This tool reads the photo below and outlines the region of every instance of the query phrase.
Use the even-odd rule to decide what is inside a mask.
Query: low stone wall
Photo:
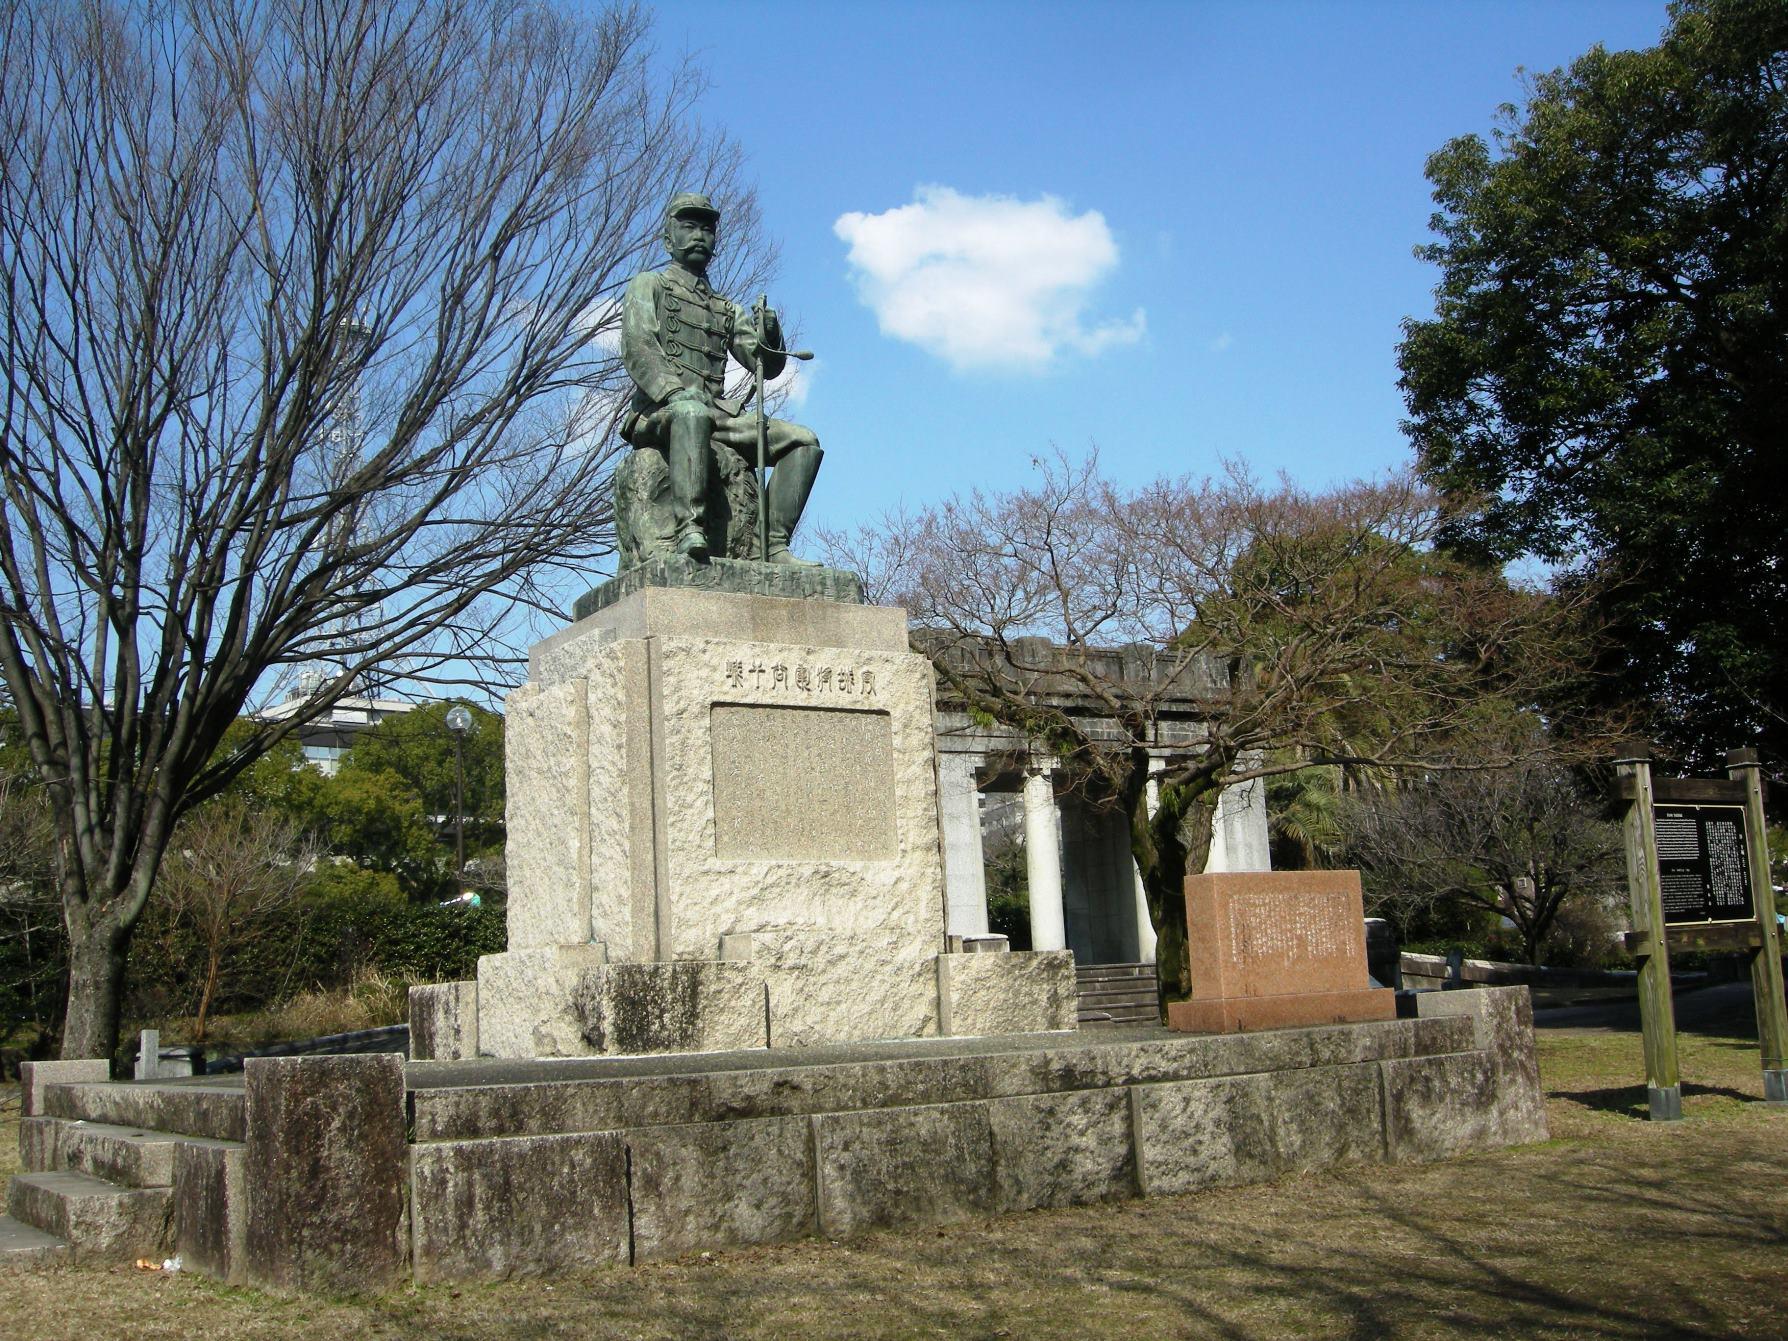
[[[1525,987],[1421,994],[1415,1019],[1216,1036],[1173,1035],[1152,1026],[1089,1037],[1034,1034],[658,1057],[410,1062],[391,1056],[253,1060],[245,1077],[130,1084],[100,1082],[96,1066],[44,1070],[27,1083],[27,1168],[70,1163],[80,1123],[117,1124],[83,1141],[172,1140],[172,1163],[135,1180],[171,1183],[173,1245],[197,1271],[278,1288],[376,1292],[402,1282],[544,1273],[821,1235],[831,1237],[1044,1207],[1186,1192],[1336,1166],[1424,1159],[1542,1139],[1547,1136]]]
[[[1020,1210],[1194,1190],[1355,1163],[1428,1159],[1546,1137],[1525,989],[1434,994],[1417,1019],[1216,1037],[1169,1037],[1150,1029],[1129,1040],[980,1039],[915,1048],[816,1049],[799,1065],[774,1056],[516,1064],[506,1074],[487,1063],[411,1067],[410,1266],[417,1280],[492,1277],[634,1261],[817,1235],[833,1237]]]
[[[1637,976],[1632,970],[1585,970],[1472,959],[1462,961],[1460,977],[1463,982],[1474,987],[1520,985],[1555,988],[1585,988],[1609,986],[1633,986]],[[1441,988],[1448,979],[1448,960],[1442,956],[1402,952],[1400,962],[1405,987],[1420,990]]]

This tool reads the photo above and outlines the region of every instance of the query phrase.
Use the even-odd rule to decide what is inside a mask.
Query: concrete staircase
[[[193,1089],[153,1084],[50,1083],[42,1088],[42,1110],[22,1118],[19,1141],[22,1172],[12,1177],[0,1223],[0,1265],[35,1265],[51,1261],[116,1262],[145,1257],[158,1261],[189,1246],[181,1243],[177,1190],[206,1211],[228,1203],[229,1174],[241,1170],[241,1091]],[[201,1257],[216,1254],[216,1228],[205,1225],[204,1243],[195,1244]]]
[[[1154,963],[1080,965],[1076,971],[1079,999],[1078,1021],[1081,1028],[1111,1027],[1159,1023],[1157,976]]]

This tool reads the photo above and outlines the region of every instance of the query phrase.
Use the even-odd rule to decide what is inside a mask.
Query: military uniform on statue
[[[729,450],[750,464],[758,448],[759,421],[742,400],[723,395],[728,354],[750,368],[760,359],[764,381],[780,375],[788,359],[777,314],[764,307],[761,318],[713,291],[705,275],[715,249],[718,212],[704,195],[681,192],[667,206],[664,237],[673,262],[668,268],[638,275],[627,285],[622,314],[622,359],[637,390],[621,436],[637,450],[660,451],[667,460],[674,529],[668,551],[700,561],[714,553],[727,556],[727,536],[709,514],[711,490],[720,466],[715,453]],[[802,564],[787,548],[817,476],[822,454],[815,433],[802,426],[770,417],[763,422],[764,463],[772,468],[763,503],[767,516],[766,560],[773,563]]]

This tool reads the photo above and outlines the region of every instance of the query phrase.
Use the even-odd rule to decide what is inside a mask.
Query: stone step
[[[1151,1002],[1140,1007],[1113,1007],[1096,1010],[1081,1010],[1079,1023],[1082,1027],[1106,1025],[1157,1025],[1160,1021],[1160,1010]]]
[[[1119,964],[1115,965],[1097,965],[1076,967],[1077,979],[1083,982],[1116,978],[1139,978],[1154,979],[1157,975],[1156,964]]]
[[[1131,983],[1122,984],[1106,984],[1090,989],[1083,989],[1079,994],[1080,1001],[1136,1000],[1155,999],[1157,990],[1154,984],[1138,985]]]
[[[1153,994],[1146,997],[1124,1000],[1111,1000],[1088,1003],[1083,1001],[1081,1005],[1081,1012],[1096,1012],[1114,1014],[1154,1013],[1159,1011],[1157,999]]]
[[[1095,979],[1082,979],[1077,982],[1078,990],[1083,994],[1112,991],[1145,992],[1152,992],[1156,990],[1157,980],[1153,977],[1130,976]]]
[[[138,1256],[159,1257],[171,1247],[172,1190],[168,1188],[127,1189],[80,1172],[59,1171],[18,1174],[11,1179],[7,1210],[15,1220],[65,1241],[74,1260],[126,1260]]]
[[[24,1224],[7,1215],[0,1215],[0,1269],[11,1267],[33,1267],[65,1262],[69,1259],[69,1249],[65,1241],[32,1226]]]
[[[1092,1001],[1083,1000],[1079,1003],[1078,1014],[1085,1015],[1091,1013],[1118,1014],[1133,1014],[1154,1012],[1158,1011],[1157,999],[1152,994],[1146,997],[1129,999],[1112,999]]]
[[[1078,1017],[1082,1023],[1095,1022],[1125,1023],[1152,1022],[1159,1020],[1159,1009],[1155,996],[1151,995],[1145,999],[1136,1001],[1099,1003],[1090,1006],[1083,1002]]]
[[[45,1091],[43,1113],[49,1116],[171,1134],[235,1141],[244,1140],[245,1107],[241,1076],[166,1082],[71,1083],[49,1085]]]
[[[34,1117],[23,1119],[20,1131],[21,1160],[25,1169],[34,1172],[77,1171],[128,1188],[168,1187],[172,1185],[176,1142],[181,1138],[169,1133],[75,1119]]]

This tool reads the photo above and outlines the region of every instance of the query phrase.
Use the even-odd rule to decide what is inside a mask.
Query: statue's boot
[[[815,562],[795,557],[788,548],[790,538],[803,512],[819,470],[823,454],[817,443],[806,443],[792,449],[779,459],[770,474],[765,505],[767,516],[767,562],[807,566],[821,566]]]
[[[709,444],[712,427],[711,413],[704,407],[693,403],[679,403],[670,407],[666,449],[675,532],[672,542],[674,550],[699,562],[707,559],[710,549],[706,526],[706,510],[713,470],[712,452]]]

